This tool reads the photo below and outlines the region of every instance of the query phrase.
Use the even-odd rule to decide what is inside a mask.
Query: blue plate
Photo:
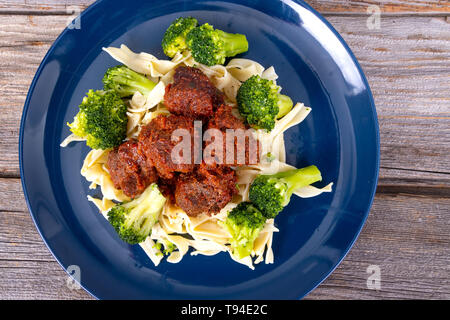
[[[22,183],[31,215],[45,243],[63,268],[73,265],[80,267],[81,285],[96,298],[110,299],[297,299],[306,295],[331,273],[350,249],[366,220],[376,188],[379,164],[379,134],[374,102],[365,76],[347,45],[329,23],[303,1],[185,1],[173,0],[167,1],[110,0],[97,2],[81,14],[80,29],[66,29],[55,42],[42,62],[32,83],[25,105],[21,123],[19,148]],[[323,174],[324,184],[334,182],[334,191],[311,199],[293,198],[289,206],[275,221],[280,232],[275,234],[273,241],[275,264],[258,264],[255,271],[232,261],[226,252],[212,257],[187,255],[178,265],[163,262],[156,268],[138,246],[129,246],[122,242],[109,224],[86,198],[88,194],[98,195],[99,191],[92,191],[80,173],[82,162],[89,150],[84,143],[72,143],[68,148],[60,148],[59,144],[69,133],[66,123],[72,120],[84,95],[90,88],[102,88],[101,79],[106,69],[117,64],[101,47],[125,45],[134,51],[145,51],[164,59],[160,43],[164,31],[176,17],[194,15],[201,23],[208,22],[225,31],[246,34],[251,48],[242,57],[256,60],[266,67],[273,65],[280,77],[278,81],[287,95],[312,107],[312,112],[302,124],[290,129],[286,135],[287,160],[291,164],[298,167],[316,164]]]

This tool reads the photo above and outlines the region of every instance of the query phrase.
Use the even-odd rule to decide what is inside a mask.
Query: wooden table
[[[378,189],[369,218],[356,244],[334,273],[306,298],[315,299],[450,299],[450,2],[442,0],[384,0],[380,1],[310,0],[310,4],[327,18],[345,39],[362,65],[372,88],[379,118],[381,135],[381,167]],[[51,44],[66,25],[71,15],[91,4],[93,0],[0,0],[0,148],[2,156],[0,160],[0,299],[92,299],[84,290],[70,290],[66,283],[67,276],[49,252],[38,234],[27,210],[20,182],[18,155],[19,124],[27,91],[38,66]],[[380,289],[376,289],[368,278],[373,270],[380,272]],[[381,13],[379,29],[374,22],[379,8]]]

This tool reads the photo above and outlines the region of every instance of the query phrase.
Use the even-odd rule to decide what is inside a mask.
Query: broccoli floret
[[[311,166],[304,168],[291,170],[271,175],[259,175],[251,184],[249,192],[249,199],[262,213],[267,218],[275,218],[289,202],[292,195],[297,189],[307,186],[315,182],[322,180],[321,174],[316,166]]]
[[[165,245],[165,248],[163,252],[165,255],[169,255],[178,248],[177,247],[175,244],[174,244],[170,242]]]
[[[127,124],[127,107],[117,93],[113,91],[98,91],[90,90],[83,99],[79,107],[79,112],[75,117],[73,122],[68,124],[73,134],[86,139],[86,144],[93,149],[106,149],[114,147],[118,145],[126,138]]]
[[[155,245],[157,249],[163,253],[165,255],[169,255],[178,248],[177,247],[174,243],[173,243],[167,240],[163,239],[162,240],[158,240]]]
[[[275,127],[275,120],[283,117],[292,109],[293,105],[292,99],[285,95],[279,94],[280,87],[270,80],[264,79],[257,75],[254,75],[244,82],[239,89],[237,95],[237,100],[239,112],[246,120],[248,124],[257,129],[264,129],[270,132]]]
[[[158,220],[158,218],[167,199],[161,194],[156,184],[151,184],[141,195],[129,202],[116,205],[108,212],[108,219],[122,240],[130,244],[135,244],[143,242],[151,233],[152,227]]]
[[[122,97],[128,97],[134,95],[136,91],[139,91],[142,95],[146,96],[152,91],[156,84],[142,74],[136,72],[125,66],[124,65],[113,67],[108,69],[105,74],[103,80],[104,88],[107,90],[113,90],[118,93]]]
[[[153,248],[154,248],[159,251],[161,251],[163,248],[163,244],[161,242],[157,241],[154,245]]]
[[[186,41],[188,46],[195,61],[208,66],[211,66],[224,63],[226,58],[248,51],[248,42],[245,35],[227,33],[221,30],[215,29],[207,23],[199,27],[194,28],[187,34]]]
[[[191,17],[180,17],[173,22],[168,28],[165,33],[163,37],[162,43],[162,47],[165,54],[170,57],[174,57],[177,52],[182,52],[188,48],[186,42],[186,36],[190,31],[196,27],[198,23],[196,19]]]
[[[254,245],[254,242],[263,228],[266,219],[258,209],[250,202],[242,202],[232,210],[228,215],[224,225],[231,235],[232,237],[230,242],[233,254],[241,259],[250,255]]]
[[[277,157],[270,152],[269,151],[266,155],[266,161],[270,163],[271,162],[273,162],[276,158]]]

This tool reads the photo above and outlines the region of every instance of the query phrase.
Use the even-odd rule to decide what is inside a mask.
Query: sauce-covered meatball
[[[193,173],[180,175],[176,182],[175,195],[176,204],[186,212],[189,216],[196,216],[202,213],[210,214],[219,212],[232,198],[237,192],[236,182],[237,182],[235,171],[228,167],[224,166],[211,165],[201,164]]]
[[[156,182],[168,201],[177,205],[191,216],[217,213],[229,203],[237,192],[237,176],[232,167],[257,163],[259,159],[259,145],[249,128],[238,115],[234,115],[232,107],[224,104],[224,96],[199,69],[190,67],[178,67],[175,72],[173,83],[166,87],[164,102],[171,115],[159,115],[141,128],[138,139],[127,141],[110,152],[108,162],[111,178],[116,188],[133,198],[140,194],[152,183]],[[210,130],[215,131],[213,136],[207,135]],[[206,136],[201,136],[203,130],[207,130]]]
[[[125,195],[133,198],[142,193],[151,183],[156,182],[158,178],[155,168],[148,162],[146,158],[138,149],[138,142],[135,140],[130,140],[125,142],[111,151],[108,156],[108,160],[107,164],[109,169],[111,179],[115,188],[123,191]]]
[[[193,67],[178,67],[175,72],[174,77],[174,82],[166,87],[164,102],[170,112],[174,114],[185,115],[197,118],[205,118],[211,116],[216,109],[223,103],[223,94],[214,86],[206,75],[202,73],[202,71]]]
[[[253,137],[251,129],[245,125],[243,121],[233,115],[231,106],[225,105],[221,105],[208,122],[207,129],[215,129],[221,132],[206,131],[205,136],[206,140],[205,147],[205,162],[210,163],[215,162],[221,164],[229,165],[233,166],[255,164],[259,163],[259,142]],[[208,146],[216,141],[215,135],[220,134],[223,146],[222,151],[216,150],[220,145]],[[210,153],[212,157],[209,157]]]
[[[171,179],[165,179],[160,177],[157,182],[160,192],[168,199],[170,203],[174,204],[175,203],[175,199],[174,194],[176,182],[178,178],[178,174],[175,174],[173,178]]]
[[[175,172],[184,173],[191,172],[194,168],[194,120],[188,117],[173,115],[168,116],[160,115],[152,120],[150,123],[143,127],[139,135],[139,149],[154,166],[161,177],[165,179],[172,179]],[[174,149],[184,139],[191,139],[189,144],[191,148],[189,154],[184,154],[182,147]]]

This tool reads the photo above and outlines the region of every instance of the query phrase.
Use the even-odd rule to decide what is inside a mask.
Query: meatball
[[[236,182],[237,182],[235,171],[228,167],[223,166],[200,164],[195,172],[188,174],[180,175],[176,182],[175,193],[175,198],[176,204],[190,216],[196,216],[202,213],[210,214],[219,212],[232,198],[237,192]]]
[[[135,140],[129,140],[112,150],[109,154],[107,163],[109,170],[111,179],[115,188],[123,191],[125,195],[134,198],[141,193],[152,183],[157,181],[158,177],[155,169],[147,160],[143,154],[138,151],[138,142]]]
[[[232,114],[232,107],[227,105],[221,105],[208,122],[207,129],[215,129],[219,130],[222,136],[223,146],[222,150],[215,150],[220,147],[215,145],[208,146],[216,141],[214,136],[219,132],[206,131],[205,134],[206,141],[205,146],[205,162],[210,163],[215,162],[221,164],[236,166],[241,165],[257,164],[259,161],[259,142],[253,137],[251,129],[245,125],[243,121],[239,119]],[[230,141],[227,144],[227,136]],[[212,156],[208,158],[209,154]]]
[[[233,130],[241,129],[246,130],[247,128],[243,121],[234,116],[232,112],[232,107],[227,105],[223,104],[217,110],[211,118],[208,123],[208,128],[215,128],[224,131],[227,129],[235,129]]]
[[[139,149],[153,165],[156,169],[160,177],[166,179],[172,179],[175,172],[188,173],[194,169],[194,120],[188,117],[173,115],[168,116],[160,115],[152,120],[150,123],[143,127],[139,135]],[[189,152],[185,155],[184,150],[185,142]],[[175,130],[179,130],[180,135],[174,133]],[[174,149],[178,144],[183,145],[178,147]]]
[[[158,186],[161,193],[168,199],[170,203],[174,204],[175,202],[175,198],[174,193],[175,189],[175,185],[178,178],[178,175],[174,175],[173,179],[169,179],[159,178],[158,182]]]
[[[217,108],[219,106],[223,103],[223,95],[211,82],[207,76],[198,69],[193,67],[178,67],[175,72],[174,77],[174,82],[166,87],[165,91],[164,102],[170,112],[174,114],[185,115],[197,118],[205,118],[210,117]]]

